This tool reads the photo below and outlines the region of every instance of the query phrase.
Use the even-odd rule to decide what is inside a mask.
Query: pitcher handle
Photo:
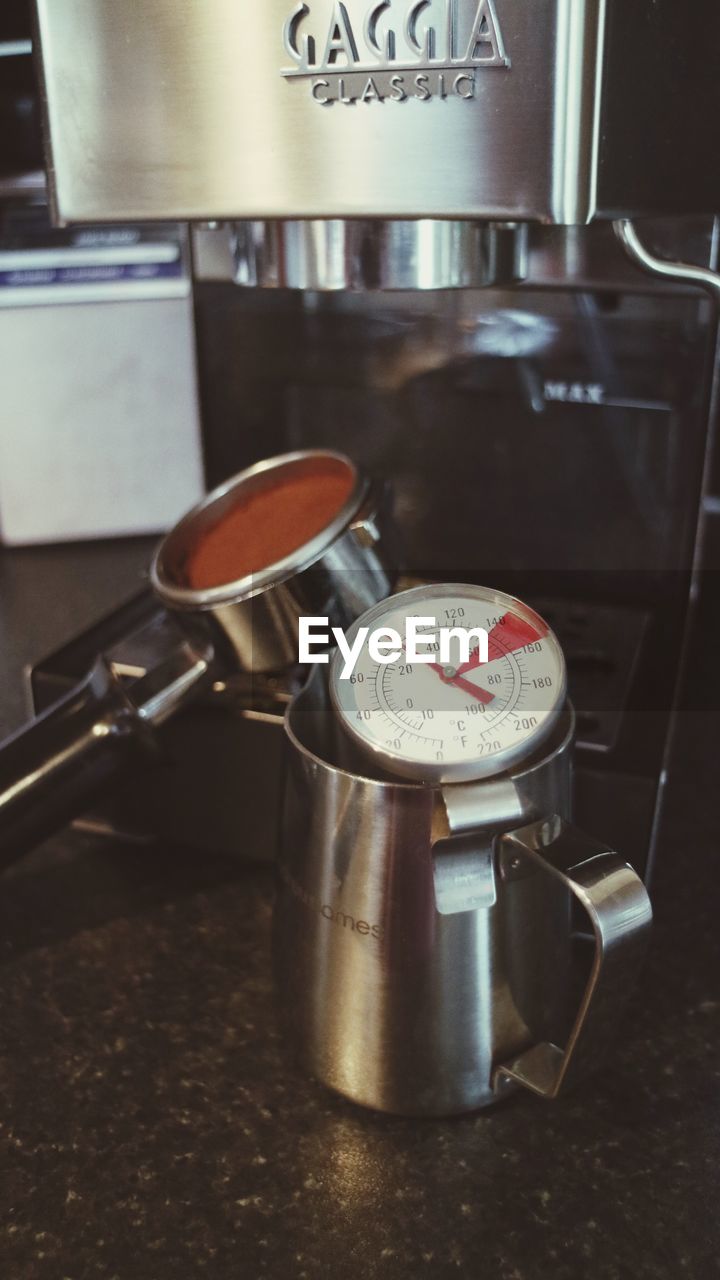
[[[552,1099],[595,1065],[614,1027],[646,945],[652,913],[649,897],[640,877],[620,856],[555,816],[508,833],[497,839],[498,869],[503,880],[513,879],[533,867],[557,878],[568,888],[589,916],[594,933],[595,951],[591,973],[572,1029],[564,1048],[542,1041],[494,1069],[493,1086],[500,1093],[510,1082]]]

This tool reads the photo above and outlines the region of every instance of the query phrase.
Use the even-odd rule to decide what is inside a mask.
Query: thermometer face
[[[351,677],[340,678],[346,662],[340,649],[333,656],[330,678],[331,699],[341,724],[363,753],[387,772],[425,782],[467,781],[500,773],[533,753],[557,723],[566,697],[565,661],[557,639],[537,613],[508,595],[473,586],[446,585],[415,588],[384,601],[366,613],[347,631],[346,642],[352,645],[362,627],[369,630]],[[487,663],[482,662],[478,636],[470,637],[469,660],[462,662],[458,639],[449,637],[450,661],[441,661],[440,628],[484,629],[488,636]],[[399,656],[394,656],[392,643],[383,648],[390,661],[383,663],[370,653],[372,634],[389,629],[399,633],[402,641]],[[409,659],[406,620],[410,618],[434,619],[418,628],[417,650],[433,659],[429,664]]]

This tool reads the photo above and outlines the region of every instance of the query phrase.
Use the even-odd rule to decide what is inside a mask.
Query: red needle
[[[548,634],[548,628],[536,614],[537,622],[536,626],[508,611],[495,625],[488,635],[488,663],[498,660],[513,651],[523,648],[529,644],[543,639]],[[471,654],[469,661],[458,668],[457,675],[461,676],[465,673],[485,664],[480,664],[479,647]]]
[[[487,691],[466,680],[458,673],[451,677],[445,674],[445,668],[437,664],[429,664],[433,670],[439,674],[444,683],[454,686],[468,694],[480,702],[486,705],[494,701],[494,695]]]

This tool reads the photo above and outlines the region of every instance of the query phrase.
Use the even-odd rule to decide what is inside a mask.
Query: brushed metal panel
[[[591,216],[604,0],[480,0],[405,0],[309,0],[284,42],[283,35],[296,0],[101,0],[36,0],[55,208],[61,222],[170,216],[185,219],[217,218],[414,216],[584,222]],[[331,69],[312,77],[282,72],[303,70],[287,47],[314,37],[316,61],[323,61],[329,34],[350,53],[330,48]],[[493,26],[494,42],[478,42],[472,53],[496,64],[469,66],[470,38],[477,13]],[[322,104],[312,96],[362,97],[374,66],[371,100]],[[455,19],[454,63],[448,66],[447,15]],[[392,75],[402,75],[406,101],[394,101]],[[381,63],[393,31],[395,59]],[[347,67],[355,56],[362,73]],[[428,100],[412,95],[433,91]]]

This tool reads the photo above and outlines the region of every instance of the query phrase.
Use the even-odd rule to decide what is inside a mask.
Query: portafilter
[[[183,706],[238,673],[250,673],[261,684],[267,673],[286,672],[298,667],[298,627],[302,615],[327,617],[330,626],[347,627],[357,616],[392,590],[395,577],[395,539],[387,487],[370,481],[348,457],[332,451],[306,449],[256,463],[211,492],[172,529],[160,543],[149,570],[153,589],[177,624],[164,628],[149,668],[137,679],[121,678],[102,654],[74,690],[0,747],[0,861],[4,866],[80,813],[100,787],[140,750],[157,757],[161,750],[154,731]]]

